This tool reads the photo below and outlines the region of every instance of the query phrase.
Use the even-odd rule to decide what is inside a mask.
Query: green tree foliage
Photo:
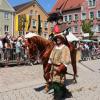
[[[91,29],[93,25],[91,20],[89,21],[84,20],[82,23],[82,31],[85,33],[89,33],[89,34],[90,39],[93,35],[93,31]]]
[[[19,32],[23,32],[22,31],[24,32],[26,20],[26,15],[24,13],[23,15],[19,15],[18,18],[18,28]]]
[[[40,36],[42,31],[41,24],[41,19],[39,14],[38,17],[38,33]]]

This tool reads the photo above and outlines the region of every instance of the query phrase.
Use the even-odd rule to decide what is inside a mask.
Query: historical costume
[[[51,88],[53,88],[55,92],[56,90],[57,94],[62,93],[61,97],[62,96],[64,96],[66,92],[66,87],[64,86],[65,76],[67,69],[67,67],[70,62],[70,53],[69,49],[66,45],[65,46],[63,42],[64,38],[63,37],[59,35],[60,36],[56,36],[55,43],[56,41],[56,44],[53,49],[50,55],[49,62],[48,60],[48,65],[45,70],[47,71],[45,71],[46,73],[50,66],[51,68],[50,72],[49,76],[50,74],[49,79],[50,82],[51,80]],[[55,89],[59,88],[58,90]]]
[[[66,72],[67,66],[70,62],[70,53],[69,49],[66,45],[62,44],[58,45],[60,46],[56,45],[55,46],[52,51],[50,56],[49,61],[50,62],[47,62],[52,64],[51,73],[53,73],[52,79],[54,80],[52,81],[62,82],[63,80],[64,75]],[[57,36],[57,38],[61,39],[61,36]],[[58,75],[53,74],[55,73]],[[58,81],[57,79],[58,77]],[[58,70],[55,70],[56,69]]]
[[[51,14],[51,15],[48,19],[49,22],[56,22],[55,26],[54,24],[53,32],[54,36],[59,34],[64,33],[63,35],[64,37],[64,44],[69,47],[70,51],[71,58],[71,62],[73,67],[74,77],[73,78],[75,81],[76,82],[77,71],[76,60],[76,54],[77,50],[75,44],[74,46],[73,42],[69,42],[66,36],[70,33],[68,31],[68,27],[65,22],[64,24],[63,21],[63,16],[59,13],[55,13]],[[55,40],[55,37],[52,39]]]

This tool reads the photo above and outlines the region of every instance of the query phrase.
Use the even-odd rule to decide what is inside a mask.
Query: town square
[[[0,0],[0,100],[100,100],[100,58],[100,1],[98,0],[19,0],[21,1],[15,0]]]

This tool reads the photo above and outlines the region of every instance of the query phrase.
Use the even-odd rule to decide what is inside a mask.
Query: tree
[[[23,15],[19,15],[18,18],[18,27],[19,33],[23,32],[24,35],[25,24],[26,22],[26,15],[24,13]]]
[[[89,37],[90,39],[93,35],[93,33],[92,29],[91,29],[93,25],[91,20],[87,21],[85,19],[82,23],[82,31],[85,33],[89,33]]]
[[[38,15],[38,33],[40,36],[42,31],[41,24],[40,15]]]

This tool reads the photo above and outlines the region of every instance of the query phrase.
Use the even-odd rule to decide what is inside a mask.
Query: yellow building
[[[18,35],[20,34],[24,34],[29,31],[36,32],[38,34],[40,28],[39,27],[39,21],[41,24],[40,23],[41,29],[41,35],[45,37],[48,37],[48,34],[52,33],[49,31],[51,31],[49,23],[47,22],[48,14],[46,12],[40,5],[36,0],[33,0],[35,1],[31,1],[20,5],[14,7],[15,11],[16,11],[14,19],[14,34]]]

